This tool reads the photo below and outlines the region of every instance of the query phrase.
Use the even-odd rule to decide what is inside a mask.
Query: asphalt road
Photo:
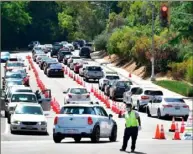
[[[117,115],[113,114],[116,121],[118,125],[118,141],[114,143],[109,143],[107,139],[102,139],[102,142],[93,146],[89,141],[89,139],[83,139],[83,142],[74,144],[72,139],[67,139],[63,140],[63,144],[55,144],[52,140],[52,131],[54,115],[55,115],[53,111],[50,111],[49,115],[47,116],[48,120],[48,133],[50,134],[45,136],[36,134],[20,134],[14,135],[10,134],[9,127],[6,120],[2,115],[1,120],[1,150],[2,154],[28,153],[29,154],[34,153],[38,154],[42,153],[51,154],[55,153],[59,154],[64,152],[68,154],[73,153],[95,154],[105,154],[109,153],[114,154],[118,154],[122,143],[122,139],[124,128],[124,119],[120,119]],[[145,113],[140,113],[142,124],[142,129],[139,133],[136,151],[142,154],[158,154],[169,153],[169,152],[177,154],[192,154],[192,141],[172,141],[173,133],[167,132],[171,124],[171,120],[160,120],[156,118],[149,118]],[[38,71],[40,77],[48,89],[52,89],[52,94],[60,104],[62,106],[64,101],[63,90],[67,89],[68,87],[77,86],[77,83],[67,76],[64,78],[49,78],[35,65]],[[166,140],[156,140],[152,139],[155,133],[155,129],[157,124],[163,124],[165,132]],[[34,78],[32,71],[29,71],[30,79],[30,83],[34,91],[38,88]],[[31,53],[21,53],[17,55],[24,57]],[[1,72],[3,77],[3,67],[1,64]],[[89,88],[91,84],[86,82],[86,86]],[[97,83],[93,83],[94,87],[98,87]],[[108,113],[112,113],[111,111],[107,109]],[[128,149],[130,152],[130,145],[128,145]],[[92,95],[92,99],[97,100],[93,97]],[[74,53],[77,54],[77,51]]]

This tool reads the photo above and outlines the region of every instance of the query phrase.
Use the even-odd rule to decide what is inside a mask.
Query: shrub
[[[94,41],[96,51],[97,50],[107,50],[107,43],[109,38],[109,34],[108,34],[104,32],[104,33],[101,34],[96,37]]]
[[[190,57],[187,62],[187,68],[185,76],[186,76],[186,80],[191,83],[193,83],[193,57]]]

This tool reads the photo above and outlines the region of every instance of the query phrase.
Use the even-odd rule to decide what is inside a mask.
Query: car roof
[[[85,67],[101,67],[102,68],[100,65],[96,64],[89,64]]]
[[[19,89],[26,90],[33,90],[29,87],[21,86],[15,86],[11,88],[11,90],[15,90]]]
[[[35,107],[33,106],[37,107],[41,107],[41,105],[37,103],[18,103],[17,106],[30,106]]]
[[[33,92],[15,92],[12,94],[24,94],[35,95]]]
[[[14,70],[11,70],[13,71],[8,71],[7,70],[6,75],[9,74],[7,75],[12,74],[22,74],[17,70],[18,71]]]
[[[75,88],[80,89],[87,89],[85,87],[79,86],[74,86],[73,88],[73,86],[68,89],[77,89]]]
[[[158,90],[163,91],[155,87],[142,86],[142,89],[145,90],[156,90],[157,91]]]
[[[97,104],[81,104],[77,103],[79,104],[67,104],[61,107],[79,107],[77,106],[84,107],[93,107],[98,106],[103,107],[101,105]]]

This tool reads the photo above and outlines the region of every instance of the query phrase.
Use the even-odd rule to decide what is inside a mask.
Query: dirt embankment
[[[105,59],[106,61],[110,62],[116,66],[120,68],[122,68],[133,74],[134,74],[144,79],[148,79],[149,77],[146,76],[147,72],[146,71],[146,67],[144,66],[139,67],[135,64],[137,63],[133,61],[128,61],[124,59],[122,59],[118,56],[114,54],[110,56],[112,57],[111,58],[107,55],[103,55],[101,58]],[[156,73],[156,78],[157,80],[161,80],[165,79],[168,80],[172,80],[172,78],[167,76],[167,75],[162,73],[158,73],[157,75]]]

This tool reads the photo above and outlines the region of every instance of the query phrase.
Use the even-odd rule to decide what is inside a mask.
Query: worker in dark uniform
[[[141,122],[140,117],[138,113],[136,111],[132,110],[132,104],[127,104],[126,107],[127,111],[124,117],[125,117],[125,123],[126,121],[125,125],[126,127],[124,133],[123,142],[122,149],[121,147],[120,151],[125,151],[127,147],[128,142],[131,136],[132,141],[131,146],[131,152],[134,152],[136,147],[135,147],[138,134],[138,131],[141,130]]]

